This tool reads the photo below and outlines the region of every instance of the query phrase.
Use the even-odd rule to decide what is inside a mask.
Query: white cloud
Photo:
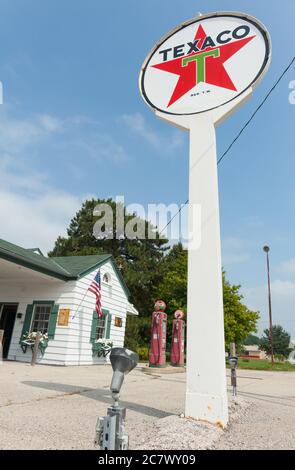
[[[273,324],[281,324],[290,334],[293,339],[295,336],[295,282],[287,280],[276,279],[271,284],[272,304]],[[252,288],[242,288],[241,290],[243,294],[246,305],[253,310],[259,310],[261,314],[261,318],[259,322],[259,330],[260,334],[266,327],[267,329],[269,324],[268,313],[268,295],[267,284]]]
[[[181,133],[177,131],[171,132],[170,137],[165,137],[161,134],[155,131],[148,127],[142,114],[138,113],[132,114],[125,114],[121,116],[121,120],[126,124],[128,128],[141,137],[146,141],[152,146],[158,150],[164,152],[169,152],[173,151],[178,148],[183,144],[183,137]]]
[[[116,141],[116,137],[105,132],[101,128],[100,123],[86,116],[78,115],[63,119],[47,114],[40,114],[25,118],[14,117],[12,111],[8,108],[0,108],[0,158],[2,158],[1,153],[21,157],[23,160],[30,151],[35,152],[39,149],[38,145],[43,144],[48,142],[55,145],[55,151],[59,150],[62,153],[74,155],[82,155],[83,158],[87,157],[97,161],[103,161],[108,160],[116,162],[120,162],[125,161],[128,157],[126,152],[122,145]],[[62,134],[63,134],[63,139],[56,139]]]
[[[278,270],[285,273],[295,273],[295,258],[290,258],[292,259],[287,260],[279,265]]]
[[[22,119],[9,116],[6,112],[1,113],[0,126],[0,151],[4,152],[17,153],[22,152],[27,146],[35,145],[47,136],[54,132],[61,130],[62,122],[58,119],[46,114],[36,116],[26,119]]]
[[[16,191],[28,190],[31,191],[44,191],[44,185],[49,183],[47,181],[47,177],[44,173],[33,171],[34,172],[29,172],[24,169],[21,161],[16,157],[9,154],[2,154],[0,158],[0,185],[1,189],[8,189]]]
[[[244,243],[245,242],[241,239],[236,237],[224,237],[222,240],[222,244],[225,249],[228,250],[239,250],[243,247]]]
[[[87,154],[91,159],[98,161],[110,160],[116,162],[122,162],[127,160],[128,156],[125,150],[122,145],[118,144],[113,138],[105,134],[98,134],[96,135],[92,135],[89,139],[83,138],[85,139],[80,138],[73,141],[70,145],[75,147],[82,152]]]
[[[63,121],[55,117],[45,114],[38,116],[37,120],[43,128],[44,130],[49,132],[62,131],[63,129],[63,125],[64,125]]]
[[[243,263],[249,260],[249,255],[246,253],[225,253],[222,257],[222,263],[226,266]]]
[[[233,237],[225,237],[222,241],[222,263],[225,268],[230,265],[243,263],[249,260],[250,258],[249,254],[245,250],[245,241],[239,238]]]
[[[22,171],[17,174],[18,164],[18,159],[9,155],[5,155],[0,160],[0,238],[2,238],[25,247],[33,247],[38,246],[45,252],[52,248],[55,240],[59,235],[66,235],[66,228],[74,215],[81,205],[82,199],[62,190],[58,190],[50,185],[48,181],[47,175],[32,171],[28,172]]]
[[[48,138],[52,139],[58,134],[64,133],[62,142],[51,141],[58,145],[65,145],[69,153],[69,146],[74,146],[79,155],[81,151],[81,147],[85,144],[85,151],[82,157],[99,158],[104,159],[111,158],[117,161],[125,158],[125,150],[110,137],[100,132],[96,122],[80,117],[63,120],[47,114],[37,115],[27,119],[14,118],[7,111],[1,113],[0,124],[0,237],[17,244],[27,247],[38,246],[45,252],[52,248],[55,240],[59,235],[66,235],[66,228],[83,201],[88,195],[78,196],[57,188],[50,181],[50,175],[35,169],[34,164],[33,152],[40,153],[40,144],[47,143]],[[82,132],[83,138],[77,138],[77,127],[86,126],[86,133]]]
[[[45,253],[52,248],[55,240],[59,235],[66,235],[66,228],[75,213],[81,205],[81,199],[63,191],[52,190],[48,190],[43,194],[39,194],[37,198],[33,196],[26,196],[14,194],[10,191],[0,190],[0,218],[1,222],[0,237],[24,247],[40,247]]]
[[[271,283],[271,288],[273,295],[276,295],[286,299],[290,298],[295,299],[295,283],[291,281],[285,280],[280,280],[278,279]]]
[[[248,216],[242,219],[242,222],[249,228],[257,229],[263,227],[264,225],[264,224],[263,220],[259,217],[255,215],[251,215],[253,216]]]

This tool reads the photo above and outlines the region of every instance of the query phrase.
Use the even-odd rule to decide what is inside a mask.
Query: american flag
[[[96,275],[91,284],[88,290],[94,294],[95,294],[96,298],[96,303],[95,308],[96,306],[96,311],[99,317],[101,317],[103,316],[101,306],[101,279],[100,270],[99,270]]]

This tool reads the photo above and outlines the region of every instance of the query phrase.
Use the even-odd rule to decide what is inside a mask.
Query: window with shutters
[[[34,304],[34,312],[31,327],[31,332],[40,332],[43,334],[48,333],[49,321],[52,308],[52,305],[48,304],[39,304],[41,305],[36,304],[35,306]]]
[[[103,315],[102,317],[98,318],[97,322],[96,331],[96,340],[101,338],[105,338],[106,324],[107,315]]]
[[[102,309],[103,316],[99,318],[95,310],[93,313],[92,320],[91,332],[90,335],[90,340],[93,344],[97,344],[97,340],[104,339],[102,338],[109,339],[110,339],[111,331],[112,320],[112,316],[110,312],[106,309]]]

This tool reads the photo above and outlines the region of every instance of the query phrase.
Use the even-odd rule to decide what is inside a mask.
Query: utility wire
[[[269,97],[275,89],[284,76],[291,67],[295,60],[295,55],[290,62],[284,70],[259,105],[255,110],[236,136],[228,147],[218,160],[216,165],[218,165],[229,152],[233,146],[237,141],[246,128],[250,123],[253,119],[257,113],[263,106]],[[159,233],[160,236],[179,213],[180,213],[184,206],[188,204],[189,200],[187,199],[181,206],[177,212],[173,216]]]
[[[239,138],[246,128],[250,123],[259,110],[260,110],[267,100],[276,87],[287,72],[290,68],[295,60],[295,56],[294,56],[288,65],[281,74],[275,83],[269,91],[265,97],[259,105],[255,110],[248,120],[231,143],[226,150],[219,159],[217,163],[218,165],[222,160],[227,154],[235,143]]]

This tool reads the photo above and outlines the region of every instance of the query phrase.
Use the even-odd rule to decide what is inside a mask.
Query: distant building
[[[48,336],[48,341],[44,341],[45,347],[40,347],[38,362],[44,364],[66,365],[95,364],[106,360],[102,355],[101,342],[105,339],[111,341],[114,346],[123,346],[124,342],[126,321],[127,315],[138,315],[137,311],[128,299],[129,292],[124,280],[111,254],[85,256],[45,257],[38,248],[25,249],[0,239],[0,330],[4,330],[3,354],[4,359],[28,362],[32,356],[31,345],[27,346],[22,339],[24,334],[40,331]],[[102,317],[96,313],[96,296],[88,290],[97,273],[100,273]]]
[[[243,348],[244,352],[242,355],[242,356],[251,358],[264,359],[267,357],[267,356],[265,352],[266,351],[260,350],[258,345],[244,345]]]
[[[291,339],[289,347],[293,349],[290,353],[288,359],[289,362],[293,364],[295,364],[295,341]]]

